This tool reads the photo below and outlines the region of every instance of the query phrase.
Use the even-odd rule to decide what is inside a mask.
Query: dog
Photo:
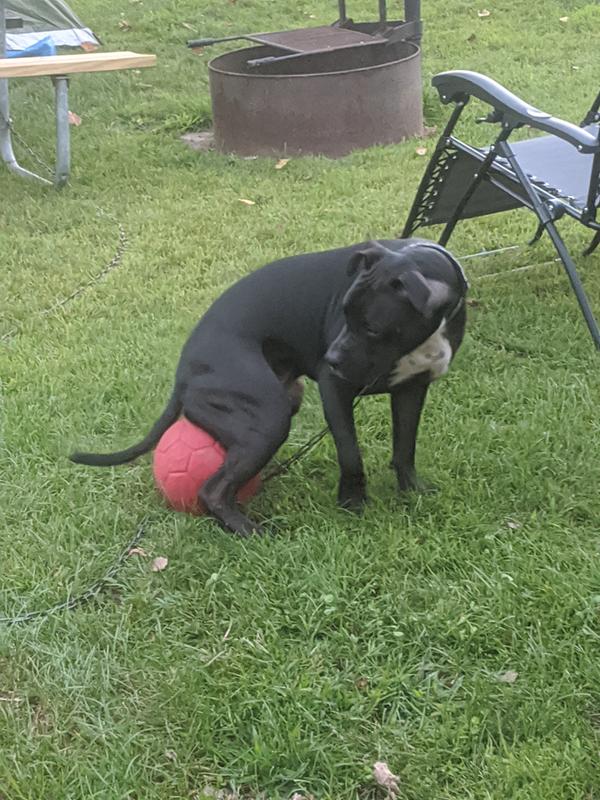
[[[223,465],[202,487],[198,495],[210,514],[230,531],[243,537],[259,529],[234,502],[238,489],[267,464],[288,436],[292,418],[302,402],[302,375],[317,382],[326,419],[336,446],[340,471],[338,503],[345,508],[359,510],[367,500],[366,481],[353,418],[353,402],[358,395],[390,393],[393,428],[393,463],[400,491],[423,488],[415,470],[415,449],[418,425],[429,384],[445,373],[462,341],[465,329],[467,281],[457,260],[442,246],[420,239],[369,241],[333,250],[292,256],[275,261],[242,278],[223,293],[203,315],[182,349],[170,401],[144,440],[126,450],[108,454],[74,453],[69,457],[76,463],[104,466],[126,463],[153,449],[162,435],[182,414],[221,443],[227,453]]]

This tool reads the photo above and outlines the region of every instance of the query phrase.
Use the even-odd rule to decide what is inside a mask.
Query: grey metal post
[[[404,0],[405,16],[404,15],[405,21],[420,21],[420,0]]]
[[[411,22],[414,24],[416,33],[410,38],[418,44],[420,44],[422,36],[422,25],[420,7],[420,0],[404,0],[404,18],[406,23]]]
[[[65,76],[58,76],[53,78],[55,89],[56,135],[56,163],[55,178],[54,182],[57,187],[63,186],[67,181],[69,176],[70,154],[70,135],[68,114],[69,110],[68,105],[68,78]]]

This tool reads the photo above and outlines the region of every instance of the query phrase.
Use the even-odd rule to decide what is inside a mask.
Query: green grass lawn
[[[360,519],[334,507],[338,466],[329,439],[255,499],[250,512],[276,535],[239,542],[208,521],[166,511],[153,489],[149,460],[107,471],[75,467],[65,457],[72,448],[115,449],[137,440],[164,407],[180,347],[191,327],[213,298],[239,276],[278,256],[399,233],[427,159],[414,152],[430,139],[357,153],[341,160],[295,159],[278,171],[274,159],[245,160],[186,149],[179,134],[211,125],[206,63],[213,51],[196,57],[184,47],[187,37],[333,21],[335,2],[286,3],[281,0],[79,0],[74,7],[110,48],[157,52],[156,69],[73,78],[70,106],[84,121],[73,131],[73,182],[61,193],[0,173],[0,335],[19,329],[0,344],[0,615],[42,608],[85,589],[109,567],[145,515],[150,517],[144,557],[131,557],[100,600],[42,621],[0,629],[0,797],[4,800],[138,800],[203,798],[207,786],[248,798],[384,798],[371,776],[373,762],[383,759],[400,778],[401,800],[591,800],[600,798],[600,563],[599,360],[549,243],[467,263],[473,297],[468,334],[451,372],[430,394],[420,436],[419,467],[442,488],[438,495],[398,497],[388,465],[390,445],[387,398],[365,399],[357,413],[373,501]],[[577,121],[600,88],[600,5],[580,0],[498,0],[483,19],[480,5],[462,0],[423,0],[426,124],[439,126],[447,114],[429,87],[431,74],[450,67],[487,71],[540,107]],[[46,161],[52,156],[53,118],[48,80],[13,84],[14,126]],[[533,216],[517,212],[459,225],[451,243],[457,255],[526,241],[535,228]],[[104,269],[117,247],[119,221],[129,242],[122,264],[56,314],[39,314]],[[312,386],[282,455],[287,455],[322,426],[322,411]],[[579,262],[592,299],[600,310],[600,254]],[[581,252],[586,238],[569,223],[562,226],[572,252]],[[353,0],[354,17],[373,17],[377,3]],[[169,557],[165,572],[150,571],[155,556]],[[493,278],[485,275],[526,265],[534,269]]]

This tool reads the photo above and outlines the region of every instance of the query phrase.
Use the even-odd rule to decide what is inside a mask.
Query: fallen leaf
[[[562,16],[564,17],[560,17],[559,20],[560,22],[565,23],[569,20],[569,17],[567,16]]]
[[[86,52],[93,52],[98,49],[99,45],[89,42],[84,42],[84,43],[80,45],[81,49],[85,51]]]
[[[427,153],[427,148],[425,147],[418,147],[415,149],[415,153],[420,156],[425,156]]]
[[[175,763],[177,760],[177,756],[174,750],[166,750],[165,753],[165,757],[169,760]]]
[[[157,572],[165,570],[168,564],[168,558],[160,556],[154,559],[152,563],[152,571]]]
[[[521,527],[521,523],[518,522],[513,520],[508,520],[506,524],[512,530],[517,530]]]
[[[481,9],[483,10],[478,11],[478,17],[483,18],[488,17],[492,14],[491,13],[490,11],[486,9]]]
[[[127,20],[123,19],[119,21],[118,26],[121,31],[125,32],[131,30],[131,26],[129,22]]]
[[[515,683],[520,673],[510,670],[503,673],[499,674],[497,678],[499,682],[511,684]]]
[[[81,125],[82,121],[81,117],[79,116],[75,113],[71,111],[68,111],[68,120],[70,125],[79,126]]]
[[[373,767],[373,776],[377,784],[386,789],[389,800],[395,800],[398,798],[400,789],[398,782],[399,778],[391,772],[388,766],[385,762],[376,762]]]
[[[128,556],[136,556],[147,557],[147,554],[143,548],[139,547],[132,547],[128,552]]]
[[[468,36],[466,41],[470,43],[476,41],[476,36],[473,32],[472,34]]]
[[[358,679],[355,683],[357,689],[364,691],[368,686],[368,680],[367,678],[363,676]]]
[[[290,159],[282,158],[275,164],[275,169],[279,170],[283,168],[289,163]]]
[[[252,206],[256,204],[255,201],[243,198],[238,198],[239,202],[244,204],[248,206]]]
[[[195,27],[188,23],[184,22],[182,22],[181,25],[191,31],[195,33],[198,33],[198,29],[195,28]]]

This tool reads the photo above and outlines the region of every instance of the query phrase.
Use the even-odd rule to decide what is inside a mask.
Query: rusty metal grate
[[[349,29],[330,26],[322,26],[320,27],[306,28],[287,31],[268,33],[250,34],[245,37],[249,40],[283,49],[291,52],[300,53],[320,52],[325,50],[366,45],[378,45],[383,44],[387,41],[383,37]]]

